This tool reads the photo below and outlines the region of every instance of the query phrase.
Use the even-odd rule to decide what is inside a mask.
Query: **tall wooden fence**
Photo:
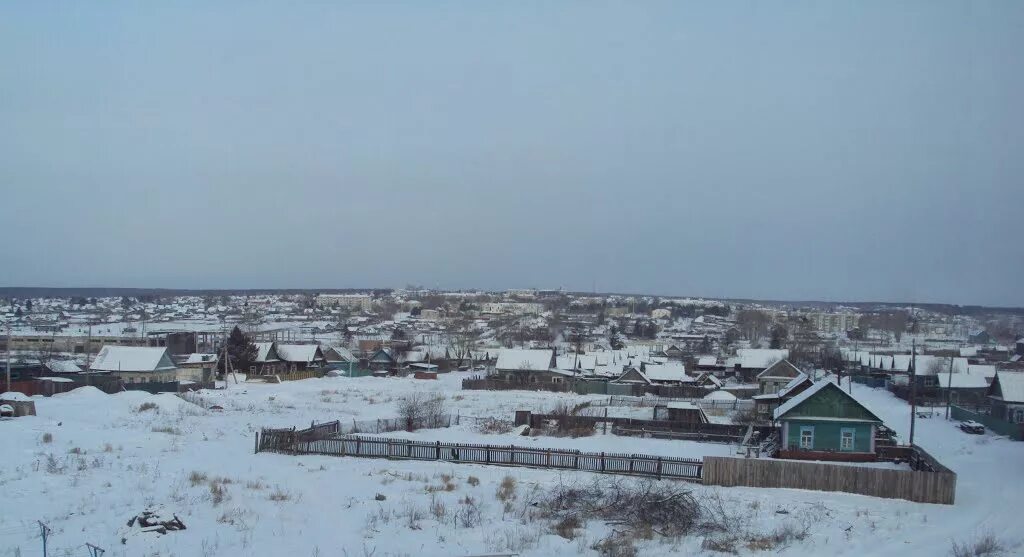
[[[713,441],[735,442],[744,438],[750,426],[734,424],[691,423],[663,420],[651,420],[593,415],[531,414],[529,419],[531,427],[538,427],[546,421],[569,421],[576,427],[583,424],[592,425],[602,423],[610,423],[613,427],[613,433],[621,435],[643,436],[647,434],[671,433],[681,438],[687,436],[697,439]],[[768,438],[775,430],[769,426],[752,426],[762,439]]]
[[[289,454],[310,454],[438,461],[585,471],[603,473],[700,481],[703,464],[701,460],[618,453],[595,453],[555,449],[519,447],[512,445],[486,445],[412,441],[399,439],[345,435],[330,435],[318,436],[309,430],[296,431],[289,429],[263,429],[257,438],[256,452],[279,452]]]
[[[805,489],[823,491],[839,491],[885,498],[903,499],[925,503],[954,504],[957,475],[950,471],[937,472],[894,470],[867,467],[767,459],[746,459],[708,456],[704,460],[703,482],[709,485]]]

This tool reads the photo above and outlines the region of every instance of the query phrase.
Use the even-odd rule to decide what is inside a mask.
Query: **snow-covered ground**
[[[593,519],[572,542],[557,535],[544,523],[526,519],[531,503],[559,483],[613,480],[612,476],[461,464],[253,453],[254,433],[262,427],[306,426],[312,421],[359,420],[396,417],[398,400],[409,393],[431,391],[446,397],[447,411],[463,416],[511,418],[515,410],[542,410],[601,397],[547,393],[460,391],[461,374],[452,373],[437,380],[323,378],[279,384],[229,384],[229,389],[203,393],[207,402],[224,407],[224,412],[208,411],[173,396],[131,392],[108,396],[90,387],[36,401],[39,416],[0,421],[0,555],[42,555],[37,519],[50,526],[49,555],[85,555],[87,541],[107,550],[106,556],[287,555],[300,556],[471,555],[511,552],[527,555],[594,554],[592,546],[616,527]],[[956,506],[929,505],[848,494],[793,490],[708,487],[686,484],[701,500],[722,502],[744,530],[770,532],[785,524],[807,529],[808,537],[774,546],[769,552],[785,555],[948,555],[953,540],[967,540],[991,532],[1004,541],[1009,555],[1022,554],[1019,505],[1024,493],[1024,444],[989,435],[971,437],[939,417],[917,422],[917,442],[959,474]],[[694,457],[732,454],[735,446],[597,435],[578,439],[481,433],[468,419],[453,428],[388,434],[399,437]],[[905,437],[909,422],[907,406],[887,392],[854,385],[854,393]],[[127,528],[127,520],[152,507],[178,516],[188,529],[160,536]],[[701,554],[702,537],[692,536],[673,541],[638,540],[641,555]],[[495,496],[506,475],[517,480],[516,497],[508,506]],[[741,544],[740,553],[760,553]]]

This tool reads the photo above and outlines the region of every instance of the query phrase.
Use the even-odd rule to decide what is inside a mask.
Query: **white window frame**
[[[813,450],[814,444],[814,426],[800,426],[799,447],[802,449]],[[809,433],[809,443],[805,443],[805,433]]]
[[[840,432],[840,450],[851,452],[855,450],[856,434],[855,428],[842,428]],[[849,446],[847,446],[847,440],[849,440]]]

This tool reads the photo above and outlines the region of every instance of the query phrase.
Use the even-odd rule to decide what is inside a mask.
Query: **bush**
[[[137,412],[144,412],[152,410],[158,412],[159,412],[159,408],[157,404],[152,402],[146,402],[137,407]]]
[[[53,441],[53,437],[51,433],[48,432],[43,434],[42,438],[42,442],[47,444],[52,442]]]
[[[516,499],[516,486],[517,488],[516,480],[511,476],[505,476],[502,481],[496,493],[496,498],[504,503],[508,503]]]
[[[469,476],[467,480],[467,483],[471,486],[478,486],[480,483],[480,479],[474,476]]]
[[[962,544],[953,542],[950,554],[954,557],[986,557],[1002,555],[1006,551],[1004,546],[992,533],[988,533],[981,536],[972,542],[965,542]]]
[[[209,488],[212,502],[214,506],[221,504],[228,496],[227,487],[218,482],[211,482]]]
[[[292,497],[290,493],[283,490],[278,486],[270,493],[269,498],[271,501],[280,502],[290,500]]]
[[[553,529],[557,535],[568,540],[573,540],[576,536],[576,530],[582,527],[582,523],[580,519],[575,516],[569,515],[571,516],[566,516],[554,524]]]
[[[604,557],[636,557],[638,553],[630,538],[623,533],[615,533],[591,547]]]
[[[406,431],[414,431],[421,428],[439,427],[442,423],[446,423],[444,412],[444,397],[422,392],[415,392],[399,399],[398,408],[399,417],[404,423]]]

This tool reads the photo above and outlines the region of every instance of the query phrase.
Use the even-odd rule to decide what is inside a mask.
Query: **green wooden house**
[[[878,426],[882,425],[882,420],[852,396],[830,381],[820,381],[774,410],[774,418],[781,426],[780,458],[852,461],[875,461],[875,439]]]

